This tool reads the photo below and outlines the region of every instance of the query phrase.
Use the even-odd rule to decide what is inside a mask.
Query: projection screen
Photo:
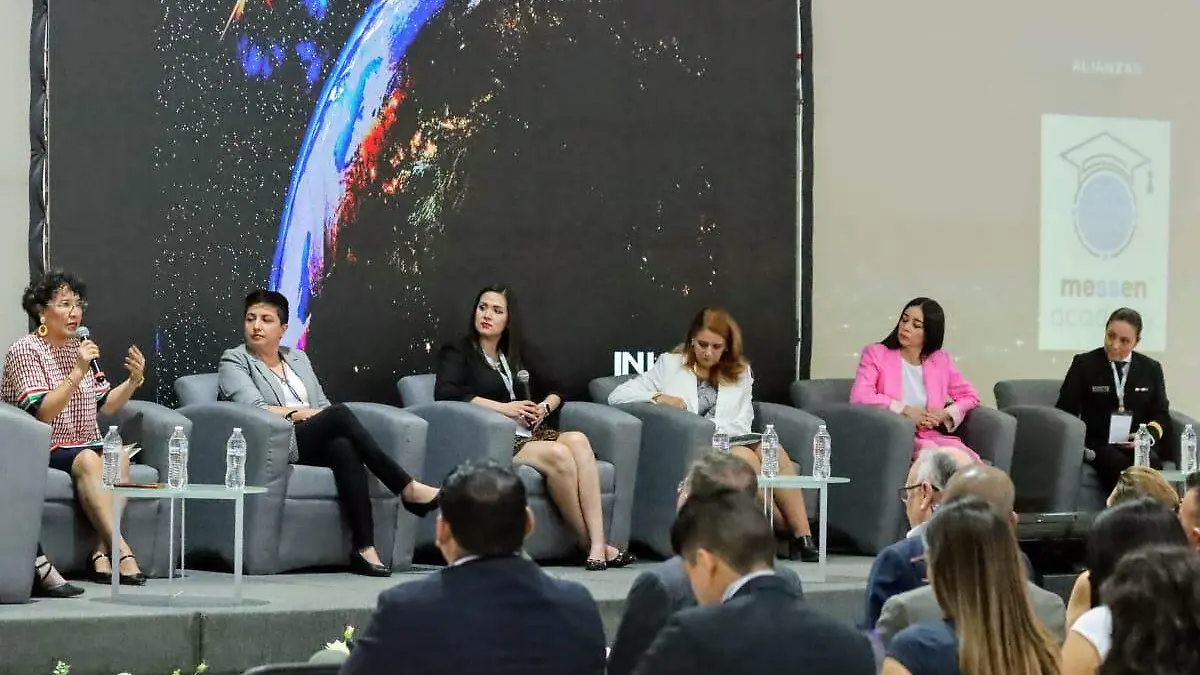
[[[1200,285],[1192,260],[1199,243],[1200,191],[1194,189],[1200,162],[1200,96],[1192,80],[1200,64],[1193,31],[1200,22],[1200,5],[1179,0],[1152,3],[1021,0],[1004,3],[963,3],[947,0],[881,3],[864,0],[818,0],[813,3],[814,148],[813,377],[852,377],[861,346],[886,336],[907,299],[925,294],[942,302],[947,314],[946,346],[988,403],[996,380],[1062,377],[1073,354],[1101,346],[1105,319],[1118,306],[1140,310],[1146,325],[1140,350],[1163,361],[1173,408],[1200,414],[1200,397],[1190,385],[1200,377],[1200,360],[1194,345],[1200,317],[1190,303]]]

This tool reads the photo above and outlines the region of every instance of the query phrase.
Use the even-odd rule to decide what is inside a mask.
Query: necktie
[[[1114,362],[1114,364],[1118,377],[1123,377],[1124,373],[1127,363],[1123,361]]]

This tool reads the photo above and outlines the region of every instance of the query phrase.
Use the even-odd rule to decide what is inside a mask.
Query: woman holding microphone
[[[142,585],[146,581],[128,544],[121,537],[118,551],[111,551],[113,516],[111,502],[102,484],[102,439],[98,425],[98,412],[116,413],[144,382],[145,358],[135,345],[128,348],[123,362],[129,376],[114,388],[103,374],[90,368],[101,352],[95,343],[77,336],[86,306],[86,285],[75,275],[54,270],[24,289],[22,306],[39,327],[16,342],[7,350],[2,389],[3,400],[29,413],[52,428],[48,465],[71,475],[80,502],[98,537],[91,559],[91,581],[110,584],[115,557],[122,585]],[[44,589],[63,589],[57,574],[47,560],[37,571]],[[121,481],[129,481],[129,459],[121,455]]]

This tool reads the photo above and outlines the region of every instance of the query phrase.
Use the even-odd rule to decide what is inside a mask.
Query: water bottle
[[[813,477],[820,479],[826,479],[830,477],[831,473],[830,455],[831,453],[831,437],[827,430],[826,425],[820,424],[818,430],[813,439]]]
[[[773,425],[767,425],[763,434],[760,450],[762,455],[761,472],[762,476],[772,478],[778,476],[779,462],[778,452],[779,444],[778,435]]]
[[[120,481],[121,469],[121,457],[123,450],[123,444],[117,426],[110,426],[103,442],[102,480],[104,485],[111,488]]]
[[[1197,445],[1197,435],[1191,424],[1187,424],[1181,436],[1180,447],[1181,464],[1180,468],[1182,472],[1189,474],[1198,470]]]
[[[713,449],[722,452],[728,453],[731,447],[729,434],[723,431],[718,426],[712,437],[712,445]]]
[[[1150,452],[1154,441],[1145,424],[1140,424],[1135,436],[1134,445],[1134,466],[1150,467]]]
[[[225,486],[232,489],[240,489],[245,487],[245,462],[247,447],[247,443],[240,428],[235,428],[227,443]]]
[[[187,472],[189,451],[187,437],[182,426],[176,426],[168,442],[169,459],[167,483],[170,488],[175,489],[186,487],[188,483],[188,476]]]

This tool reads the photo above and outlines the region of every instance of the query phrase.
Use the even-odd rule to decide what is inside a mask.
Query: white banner
[[[1164,351],[1166,338],[1171,169],[1169,121],[1056,115],[1043,115],[1041,130],[1041,219],[1039,349],[1078,352],[1099,345],[1105,320],[1116,307],[1131,306],[1143,315],[1146,330],[1143,351]]]

